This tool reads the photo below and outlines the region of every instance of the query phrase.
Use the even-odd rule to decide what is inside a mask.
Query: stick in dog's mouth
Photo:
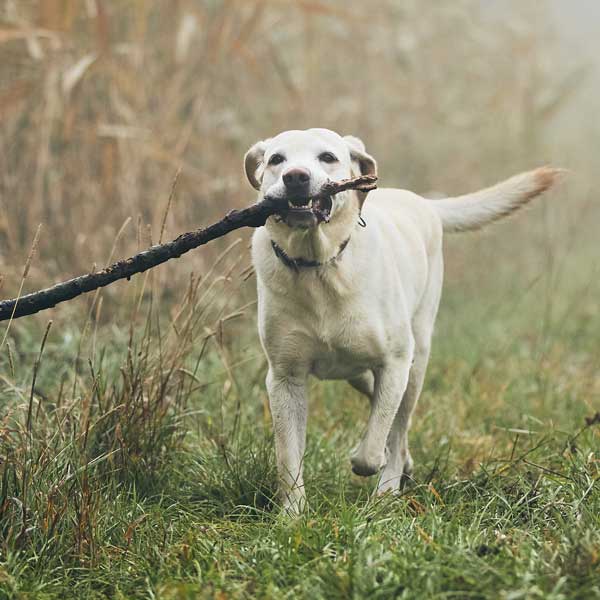
[[[310,214],[314,215],[319,223],[323,222],[327,223],[330,219],[331,211],[333,204],[332,195],[325,196],[320,194],[317,196],[309,199],[300,203],[297,201],[288,200],[287,215],[291,214],[302,215]]]
[[[366,175],[356,178],[343,180],[338,182],[332,181],[326,182],[318,193],[311,198],[293,199],[288,198],[268,199],[278,204],[282,207],[278,210],[279,218],[287,221],[289,216],[305,218],[307,225],[325,223],[329,222],[333,205],[333,195],[351,189],[364,193],[376,189],[377,176]]]

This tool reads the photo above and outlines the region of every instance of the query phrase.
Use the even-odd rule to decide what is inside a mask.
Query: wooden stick
[[[145,271],[174,258],[178,258],[185,253],[242,227],[259,227],[264,225],[268,217],[288,208],[280,202],[267,199],[239,211],[233,210],[221,220],[205,228],[183,234],[171,242],[156,245],[129,258],[119,261],[96,273],[86,274],[18,298],[0,301],[0,321],[7,320],[33,314],[53,307],[58,304],[117,281]],[[327,197],[351,189],[367,193],[376,188],[376,176],[362,176],[357,178],[325,183],[317,197]]]

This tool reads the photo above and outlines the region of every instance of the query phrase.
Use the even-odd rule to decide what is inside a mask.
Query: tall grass
[[[1,481],[0,488],[0,523],[3,530],[2,545],[4,555],[12,548],[34,548],[43,555],[65,547],[79,560],[93,560],[96,552],[96,515],[99,503],[110,493],[119,495],[122,486],[139,497],[150,493],[166,481],[185,435],[184,422],[190,411],[190,398],[198,397],[211,382],[205,380],[207,371],[215,373],[215,359],[223,371],[232,372],[222,340],[227,324],[244,316],[244,311],[227,312],[227,303],[218,297],[226,282],[221,275],[204,279],[191,278],[186,292],[173,307],[173,318],[164,324],[150,298],[148,306],[140,307],[139,301],[130,303],[130,328],[121,329],[116,325],[101,333],[85,325],[78,338],[49,339],[50,321],[39,347],[28,390],[18,378],[21,370],[27,372],[28,357],[21,346],[21,356],[10,355],[10,372],[2,375],[3,397],[3,422],[0,432]],[[216,427],[206,432],[225,450],[226,432]],[[61,366],[60,355],[67,359]],[[210,346],[210,357],[204,356]]]

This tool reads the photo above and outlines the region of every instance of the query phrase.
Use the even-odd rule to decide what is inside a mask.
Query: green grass
[[[600,425],[586,422],[600,408],[597,369],[600,323],[590,304],[598,290],[584,287],[557,294],[550,317],[541,309],[544,281],[527,290],[518,280],[498,298],[492,295],[494,280],[471,296],[469,281],[447,286],[426,386],[415,416],[411,439],[416,468],[414,480],[399,497],[372,498],[374,482],[352,476],[348,456],[366,421],[367,403],[344,383],[311,384],[311,410],[306,461],[307,514],[294,521],[280,515],[276,501],[273,447],[263,381],[265,367],[249,317],[227,322],[203,309],[203,300],[184,302],[176,336],[166,319],[118,316],[86,333],[60,317],[49,333],[31,396],[32,377],[44,328],[37,322],[13,323],[10,357],[3,347],[0,369],[3,402],[0,441],[0,598],[395,598],[600,598]],[[130,337],[122,324],[137,323]],[[564,306],[572,307],[565,321]]]

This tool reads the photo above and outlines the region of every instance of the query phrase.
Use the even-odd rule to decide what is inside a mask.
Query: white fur
[[[305,499],[302,471],[307,419],[307,379],[310,374],[322,379],[345,379],[371,399],[371,409],[366,432],[351,458],[353,470],[363,476],[380,473],[378,492],[398,490],[402,477],[413,468],[407,438],[411,415],[423,384],[443,281],[442,230],[457,231],[476,228],[510,212],[551,186],[559,172],[545,167],[512,178],[492,188],[458,198],[431,201],[405,190],[381,189],[371,192],[362,212],[367,228],[358,227],[359,207],[365,198],[354,192],[339,193],[334,199],[331,222],[305,229],[291,227],[273,217],[253,236],[253,260],[257,276],[259,335],[269,362],[267,385],[273,421],[281,497],[286,510],[295,513],[302,509]],[[268,193],[285,193],[280,176],[288,166],[310,169],[314,194],[326,179],[340,180],[362,172],[375,172],[375,162],[357,138],[343,138],[328,130],[289,131],[254,146],[246,155],[246,172],[261,197]],[[297,272],[284,265],[273,252],[272,239],[292,258],[302,257],[329,264],[318,268],[302,268]],[[334,153],[340,161],[332,165],[319,162],[318,155],[326,150]],[[268,158],[274,151],[286,155],[285,164],[268,166]],[[342,254],[335,260],[342,242],[350,240]]]

